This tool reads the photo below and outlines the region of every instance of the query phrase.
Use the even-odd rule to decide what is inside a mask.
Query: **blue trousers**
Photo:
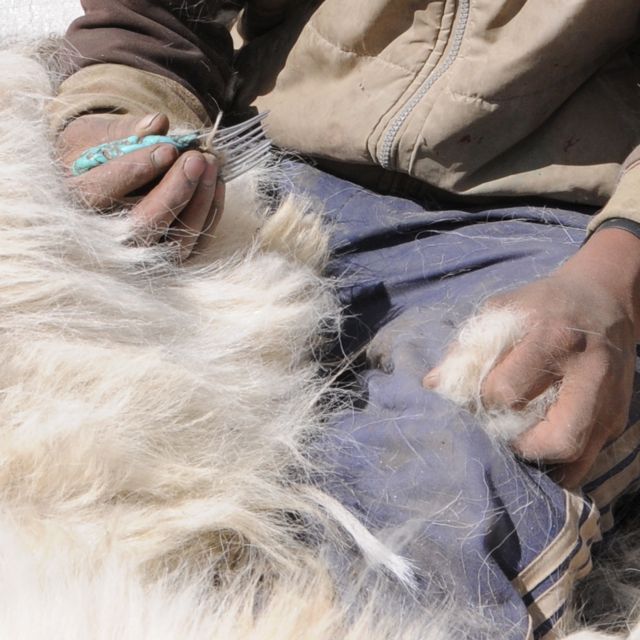
[[[635,489],[640,477],[640,403],[634,398],[628,430],[602,452],[582,492],[566,492],[537,467],[523,462],[491,441],[474,418],[421,386],[422,376],[439,361],[457,326],[488,296],[546,275],[576,251],[584,239],[590,213],[538,206],[475,207],[465,210],[425,206],[407,199],[380,195],[307,166],[296,164],[292,188],[321,202],[331,230],[332,260],[328,272],[339,279],[339,291],[347,316],[338,348],[348,355],[362,353],[356,373],[362,402],[351,411],[343,412],[328,429],[328,438],[333,439],[330,490],[381,538],[391,541],[413,563],[426,586],[435,574],[448,577],[447,589],[463,601],[479,608],[487,618],[504,629],[505,638],[551,638],[576,580],[590,571],[592,545],[614,526],[614,504],[620,496]]]

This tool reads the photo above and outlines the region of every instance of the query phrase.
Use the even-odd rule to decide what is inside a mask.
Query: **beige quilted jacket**
[[[640,142],[640,72],[632,45],[638,34],[640,3],[636,0],[304,0],[257,0],[247,3],[209,0],[210,19],[225,25],[233,21],[235,5],[245,4],[246,16],[239,29],[247,39],[235,62],[239,78],[218,102],[230,105],[254,100],[260,109],[270,109],[269,132],[279,145],[320,158],[339,173],[386,189],[421,184],[462,196],[544,196],[577,203],[604,205],[614,192],[623,161]],[[122,111],[168,110],[175,120],[203,121],[202,93],[173,74],[137,63],[110,58],[107,51],[77,73],[62,85],[60,105],[54,113],[59,122],[91,108],[116,108]],[[613,215],[640,219],[639,169],[633,168],[623,178],[615,196],[596,222]],[[166,3],[137,0],[114,2],[101,1],[101,12],[110,4],[132,6],[139,13]]]

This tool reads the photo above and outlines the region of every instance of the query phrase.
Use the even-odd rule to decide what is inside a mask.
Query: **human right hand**
[[[150,243],[162,240],[175,244],[181,259],[187,258],[194,249],[200,235],[212,232],[223,212],[225,186],[218,176],[218,165],[214,156],[193,150],[180,154],[172,145],[162,144],[154,145],[114,159],[79,176],[71,176],[70,166],[87,148],[131,136],[164,135],[169,130],[169,120],[165,114],[151,114],[140,118],[126,115],[92,114],[74,119],[61,133],[58,140],[58,147],[62,163],[68,171],[68,182],[72,190],[88,207],[104,211],[123,204],[131,205],[130,213],[136,224],[141,242]]]
[[[525,314],[527,325],[527,333],[499,358],[482,383],[482,403],[485,408],[519,410],[548,389],[557,386],[557,397],[542,420],[512,442],[513,449],[524,459],[556,464],[553,475],[565,488],[576,489],[585,481],[601,449],[621,434],[627,423],[632,394],[636,360],[635,345],[640,339],[640,240],[626,231],[618,229],[604,229],[595,233],[579,251],[553,273],[516,290],[493,297],[486,303],[489,309],[512,309]],[[423,385],[434,390],[439,384],[439,366],[425,377]]]

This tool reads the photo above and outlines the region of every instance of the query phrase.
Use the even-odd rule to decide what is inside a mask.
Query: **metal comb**
[[[221,113],[210,131],[180,135],[153,135],[141,137],[133,136],[88,148],[73,164],[71,170],[74,176],[80,175],[115,158],[123,156],[143,148],[157,144],[170,144],[179,150],[197,149],[214,154],[221,162],[220,175],[225,181],[229,182],[250,170],[267,162],[271,148],[271,143],[266,137],[262,123],[269,112],[263,112],[241,123],[228,127],[220,127]]]

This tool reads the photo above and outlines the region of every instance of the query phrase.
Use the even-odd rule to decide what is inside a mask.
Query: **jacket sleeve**
[[[91,111],[107,111],[136,114],[152,111],[166,111],[172,121],[200,125],[224,107],[232,72],[233,46],[229,28],[244,3],[240,0],[81,0],[85,15],[74,22],[67,32],[67,51],[73,67],[79,70],[61,85],[58,99],[50,110],[54,127],[60,128],[73,117]]]
[[[605,206],[590,222],[588,229],[589,234],[593,233],[602,223],[608,220],[619,218],[631,220],[640,224],[640,147],[637,147],[623,164],[617,185],[611,197]]]

